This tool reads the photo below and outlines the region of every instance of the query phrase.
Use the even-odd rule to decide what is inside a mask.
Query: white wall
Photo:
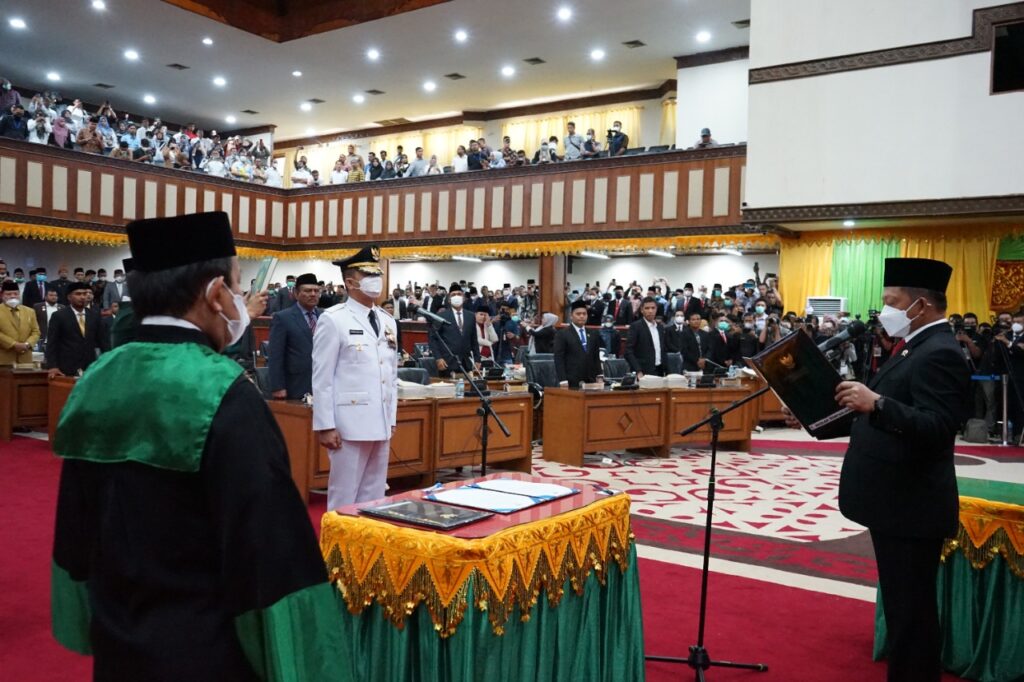
[[[466,280],[475,282],[475,287],[486,286],[492,289],[499,288],[508,282],[514,286],[525,284],[528,279],[539,280],[539,263],[537,259],[518,259],[514,260],[488,261],[477,263],[454,261],[393,262],[390,267],[390,279],[392,287],[403,286],[410,281],[420,284],[438,282],[447,288],[454,281]]]
[[[706,127],[711,129],[713,138],[720,143],[744,141],[748,139],[748,76],[749,60],[737,60],[712,65],[679,69],[677,79],[677,111],[676,144],[678,148],[687,148],[700,138],[700,130]]]
[[[967,197],[1024,193],[1024,173],[1020,172],[1024,149],[1024,92],[989,96],[990,54],[978,54],[750,86],[750,128],[745,200],[750,208]]]
[[[665,278],[673,289],[689,282],[698,287],[705,285],[710,289],[713,284],[719,283],[726,287],[745,281],[749,277],[753,277],[753,263],[758,262],[762,277],[770,272],[778,273],[779,259],[778,254],[736,255],[703,255],[681,256],[671,259],[653,256],[613,258],[609,260],[582,258],[572,258],[572,271],[567,277],[574,290],[599,281],[604,289],[612,278],[626,287],[633,279],[645,287],[656,278]]]
[[[858,0],[854,1],[828,0],[757,0],[751,4],[750,69],[788,63],[962,37],[971,35],[972,11],[976,8],[1003,4],[992,0]]]

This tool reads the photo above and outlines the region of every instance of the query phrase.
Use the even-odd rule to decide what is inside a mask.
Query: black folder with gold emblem
[[[420,500],[403,500],[359,509],[359,513],[385,519],[442,530],[449,530],[491,517],[493,513],[441,504]]]
[[[839,374],[810,338],[801,331],[788,335],[747,360],[763,377],[783,402],[811,435],[819,439],[826,439],[848,435],[855,414],[848,408],[842,407],[835,401],[835,388],[842,380]]]

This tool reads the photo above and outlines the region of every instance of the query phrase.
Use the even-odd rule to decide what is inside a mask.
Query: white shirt
[[[942,323],[948,324],[948,321],[945,319],[940,319],[933,322],[925,325],[914,331],[910,333],[904,337],[904,342],[909,343],[912,338],[913,338],[919,334],[926,329],[937,326]]]
[[[53,314],[60,308],[58,304],[51,305],[48,303],[45,304],[45,309],[48,323]]]
[[[457,173],[466,172],[468,171],[468,156],[457,156],[453,159],[452,164],[453,172]]]
[[[279,188],[283,186],[282,178],[279,172],[272,166],[268,166],[266,169],[266,180],[265,185],[269,187],[277,187]]]
[[[203,331],[198,326],[191,322],[177,317],[162,315],[155,315],[143,318],[140,324],[145,325],[172,326],[199,331]]]
[[[348,172],[343,170],[339,171],[335,170],[332,170],[330,178],[330,184],[334,185],[346,183],[348,178]]]
[[[309,186],[312,184],[312,174],[305,167],[294,170],[291,177],[292,184],[300,187]]]
[[[660,343],[660,335],[658,332],[658,325],[656,321],[654,322],[646,322],[651,335],[655,351],[655,366],[658,366],[662,365],[662,351]]]

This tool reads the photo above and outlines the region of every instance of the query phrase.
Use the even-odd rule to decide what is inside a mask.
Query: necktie
[[[373,329],[374,333],[379,337],[379,328],[377,319],[374,311],[370,310],[368,317],[370,324]]]
[[[891,357],[896,357],[906,346],[906,339],[901,338],[893,348],[891,353]]]
[[[584,328],[578,328],[579,335],[582,346],[585,351],[587,350],[587,344],[585,332]]]
[[[78,325],[81,333],[84,338],[85,334],[85,316],[84,312],[77,313],[78,321]]]
[[[41,299],[45,299],[45,286],[43,283],[39,283],[40,295]]]
[[[315,332],[317,321],[317,317],[313,311],[307,311],[308,323],[311,331]],[[372,318],[372,310],[371,312],[371,320]]]
[[[463,326],[462,315],[461,311],[455,311],[455,317],[457,325],[460,331],[463,331]]]

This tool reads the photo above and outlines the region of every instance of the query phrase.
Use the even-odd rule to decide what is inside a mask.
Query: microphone
[[[422,315],[432,322],[442,325],[450,325],[452,323],[444,318],[422,307],[417,309],[416,314],[418,315]]]
[[[866,331],[866,325],[862,322],[858,320],[853,320],[844,331],[821,343],[817,346],[823,353],[827,353],[841,344],[861,335]]]

